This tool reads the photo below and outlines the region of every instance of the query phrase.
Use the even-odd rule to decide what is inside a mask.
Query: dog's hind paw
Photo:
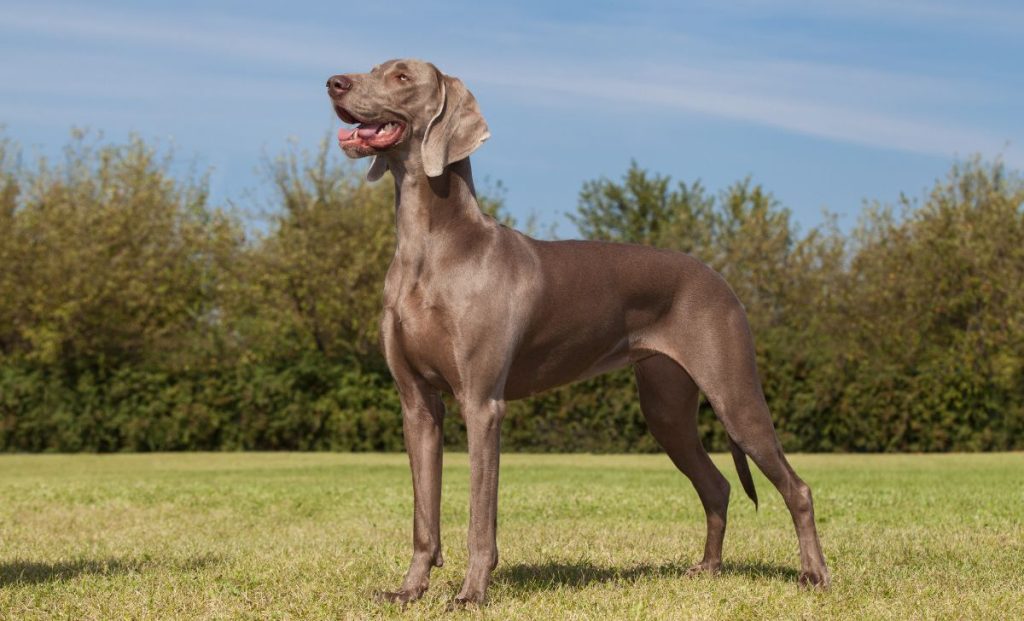
[[[827,569],[820,571],[802,571],[799,576],[798,581],[799,585],[806,588],[811,588],[823,590],[828,590],[831,583],[831,579]]]
[[[703,561],[688,568],[685,573],[685,576],[690,577],[694,577],[700,575],[711,575],[711,576],[719,574],[721,570],[721,562],[715,562]]]
[[[461,595],[456,597],[448,604],[447,609],[449,612],[471,608],[479,608],[485,604],[485,597],[483,594],[475,595]]]
[[[380,602],[405,604],[419,599],[423,594],[424,590],[408,590],[404,589],[395,592],[385,591],[380,591],[375,594],[375,599]]]

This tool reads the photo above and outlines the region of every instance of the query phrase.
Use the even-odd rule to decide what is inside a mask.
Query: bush
[[[96,145],[80,134],[72,142],[62,163],[22,167],[16,148],[0,139],[0,450],[13,451],[302,450],[402,450],[402,424],[398,398],[377,345],[382,284],[394,246],[393,186],[386,182],[369,186],[355,170],[332,156],[326,140],[314,154],[289,153],[266,165],[276,202],[266,223],[248,223],[235,213],[208,205],[205,179],[175,179],[169,172],[172,160],[136,139],[125,145]],[[1024,187],[1004,166],[973,161],[957,166],[920,202],[902,199],[897,209],[873,204],[850,236],[829,224],[801,235],[787,211],[762,187],[744,179],[713,196],[698,182],[681,185],[632,165],[620,183],[603,178],[584,184],[574,219],[584,237],[655,244],[692,253],[723,273],[747,308],[755,335],[761,378],[783,445],[791,451],[903,451],[1024,449]],[[633,452],[658,450],[643,421],[631,371],[626,369],[509,405],[503,440],[505,448],[535,451]],[[725,449],[723,429],[704,403],[698,429],[708,448]],[[451,401],[444,434],[449,447],[465,448],[465,427]],[[509,223],[499,185],[481,201],[487,212]]]

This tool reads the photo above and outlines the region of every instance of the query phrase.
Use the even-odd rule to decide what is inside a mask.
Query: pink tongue
[[[338,141],[346,141],[351,139],[355,135],[357,130],[355,128],[349,129],[343,127],[339,129],[338,136]]]
[[[365,139],[372,138],[376,135],[377,131],[380,127],[380,124],[369,125],[365,124],[359,126],[357,130],[359,137]]]

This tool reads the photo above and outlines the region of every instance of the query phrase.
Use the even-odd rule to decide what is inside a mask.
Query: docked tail
[[[753,502],[756,510],[758,506],[758,500],[756,491],[747,459],[746,455],[738,445],[731,438],[728,438],[730,447],[740,481],[744,490],[747,495]]]

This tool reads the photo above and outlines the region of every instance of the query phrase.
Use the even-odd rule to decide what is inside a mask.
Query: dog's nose
[[[340,95],[349,90],[353,84],[351,80],[344,75],[337,75],[330,77],[327,81],[327,88],[330,95],[335,96]]]

